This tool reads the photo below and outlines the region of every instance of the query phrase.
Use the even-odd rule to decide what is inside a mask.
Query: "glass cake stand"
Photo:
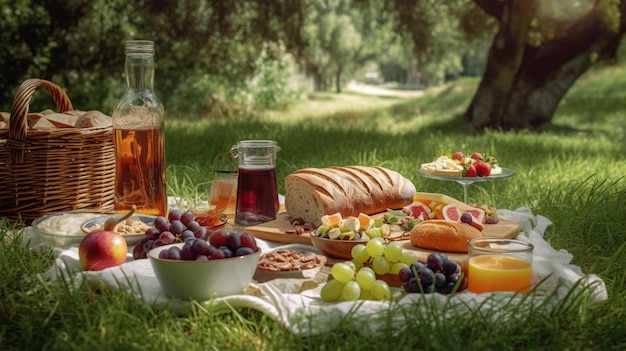
[[[447,181],[453,181],[461,184],[463,188],[464,194],[463,202],[467,204],[468,202],[468,188],[471,184],[481,182],[492,181],[504,179],[508,178],[515,175],[515,171],[506,168],[502,168],[502,173],[496,175],[492,175],[487,177],[461,177],[443,176],[425,173],[418,169],[418,174],[424,178]]]

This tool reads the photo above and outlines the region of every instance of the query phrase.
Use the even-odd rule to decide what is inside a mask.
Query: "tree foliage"
[[[17,84],[29,77],[47,78],[63,86],[77,108],[109,111],[124,90],[123,46],[125,39],[153,39],[156,45],[156,88],[169,111],[177,115],[192,116],[248,114],[257,109],[285,107],[301,96],[305,88],[300,73],[310,77],[316,90],[333,89],[339,93],[348,80],[378,65],[377,71],[387,79],[420,86],[437,84],[468,74],[483,75],[479,88],[465,115],[474,127],[517,128],[535,127],[549,121],[559,101],[578,77],[596,62],[614,57],[625,27],[624,0],[401,0],[233,0],[139,0],[130,2],[118,0],[0,0],[3,19],[0,23],[0,64],[5,69],[0,78],[1,110],[8,110]]]
[[[155,86],[166,106],[175,106],[180,114],[200,114],[216,110],[233,112],[232,106],[252,107],[256,88],[263,89],[259,84],[270,84],[276,78],[276,94],[283,93],[282,104],[287,96],[296,95],[293,91],[280,91],[289,85],[277,78],[266,75],[279,75],[286,79],[287,66],[291,61],[285,54],[290,51],[297,55],[302,47],[300,31],[304,12],[304,2],[281,0],[195,1],[140,0],[131,2],[120,0],[14,0],[10,3],[6,0],[0,0],[0,7],[8,20],[0,22],[0,42],[5,50],[0,51],[0,65],[12,68],[0,77],[2,110],[8,110],[17,85],[26,78],[37,77],[51,80],[63,87],[77,107],[83,109],[100,109],[108,113],[124,89],[124,41],[128,39],[150,39],[155,41],[157,69]],[[259,68],[266,63],[274,68]],[[272,103],[265,97],[263,104]],[[50,107],[48,100],[41,106]],[[198,98],[190,103],[189,97]]]

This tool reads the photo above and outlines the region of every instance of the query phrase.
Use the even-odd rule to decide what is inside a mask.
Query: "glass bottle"
[[[166,173],[164,138],[164,107],[154,90],[154,45],[153,41],[131,40],[125,44],[125,60],[126,90],[122,98],[116,105],[112,112],[116,161],[115,179],[114,207],[116,212],[126,212],[134,204],[137,208],[137,213],[165,216],[167,208]]]

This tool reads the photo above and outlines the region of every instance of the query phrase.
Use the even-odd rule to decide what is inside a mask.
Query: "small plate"
[[[213,230],[219,228],[223,226],[228,222],[226,218],[220,218],[219,222],[217,224],[210,226],[205,226],[205,228]]]
[[[109,215],[104,215],[85,221],[81,226],[81,230],[86,233],[89,233],[91,228],[97,225],[102,224],[111,216]],[[137,233],[122,234],[126,241],[128,245],[133,245],[135,244],[145,237],[145,230]],[[155,217],[150,215],[137,214],[130,217],[138,218],[142,222],[148,226],[153,226]]]

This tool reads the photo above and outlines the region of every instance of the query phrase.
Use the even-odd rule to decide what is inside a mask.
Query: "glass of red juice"
[[[276,153],[281,149],[274,140],[245,140],[239,142],[231,148],[231,153],[238,161],[238,178],[235,223],[246,226],[254,225],[274,220],[279,208],[276,173]]]

